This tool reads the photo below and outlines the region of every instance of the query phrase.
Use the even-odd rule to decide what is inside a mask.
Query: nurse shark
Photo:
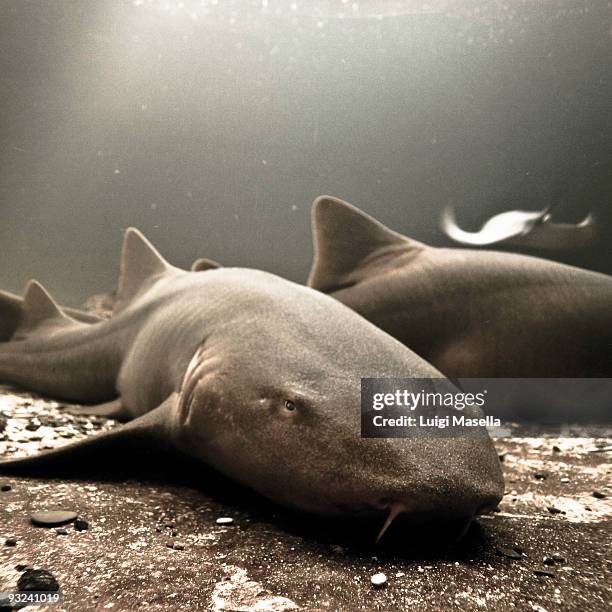
[[[125,236],[115,310],[111,319],[101,320],[76,310],[63,310],[40,284],[31,280],[22,298],[8,293],[0,294],[0,381],[57,398],[87,404],[80,412],[122,418],[127,422],[107,432],[29,457],[0,461],[0,472],[38,475],[86,460],[105,461],[122,449],[147,449],[160,454],[178,453],[192,457],[279,504],[302,511],[321,515],[378,516],[385,522],[381,534],[399,513],[417,520],[466,519],[495,507],[503,493],[503,480],[497,455],[486,429],[481,428],[473,435],[430,436],[416,429],[400,439],[367,439],[360,436],[360,381],[361,377],[441,378],[440,372],[392,337],[332,297],[259,270],[220,267],[210,260],[200,260],[189,273],[170,265],[137,229],[129,229]]]
[[[432,247],[397,233],[355,207],[334,197],[322,196],[314,202],[312,212],[314,259],[308,280],[309,286],[331,295],[403,343],[450,378],[519,377],[612,377],[612,277],[535,257],[491,251]]]

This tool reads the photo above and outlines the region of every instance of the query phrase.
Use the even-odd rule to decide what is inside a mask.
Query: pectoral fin
[[[96,416],[114,419],[121,421],[128,421],[130,417],[129,413],[124,406],[121,398],[117,398],[117,399],[97,405],[72,406],[65,409],[66,412],[75,415],[81,415]]]
[[[163,403],[153,410],[127,423],[107,432],[86,438],[75,443],[28,457],[0,460],[0,473],[36,475],[63,472],[77,472],[89,466],[99,466],[119,455],[129,457],[143,452],[154,451],[161,453],[172,451],[171,428],[172,419],[177,407],[178,393],[173,393]]]

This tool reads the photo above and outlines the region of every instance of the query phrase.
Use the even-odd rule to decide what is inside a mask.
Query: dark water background
[[[90,294],[114,287],[122,230],[132,224],[142,229],[172,263],[185,266],[198,256],[212,257],[226,264],[263,268],[302,282],[312,258],[308,207],[317,194],[330,193],[351,201],[399,231],[432,244],[448,244],[437,227],[441,208],[452,202],[465,229],[475,229],[486,217],[510,208],[538,209],[555,203],[561,220],[574,221],[595,210],[605,238],[591,250],[557,255],[565,261],[612,273],[612,10],[608,1],[478,2],[360,2],[357,10],[348,2],[162,2],[103,2],[3,0],[0,4],[0,287],[19,291],[28,278],[37,277],[64,303],[79,304]]]

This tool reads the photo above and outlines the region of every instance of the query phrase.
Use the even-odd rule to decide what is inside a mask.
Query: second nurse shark
[[[534,257],[502,252],[432,247],[397,233],[355,207],[334,197],[323,196],[314,201],[312,212],[314,259],[308,280],[309,286],[333,296],[403,343],[451,378],[521,377],[544,378],[612,377],[612,278],[606,275]]]

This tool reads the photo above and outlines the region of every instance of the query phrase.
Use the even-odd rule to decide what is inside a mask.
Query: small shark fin
[[[339,199],[329,196],[321,196],[314,201],[312,209],[312,226],[314,245],[314,260],[308,279],[308,286],[326,292],[330,292],[342,287],[346,282],[347,276],[377,254],[394,247],[406,247],[417,243],[393,231],[355,207]]]
[[[199,258],[194,261],[191,267],[191,272],[197,272],[221,268],[221,264],[220,264],[213,260],[205,258]]]
[[[67,325],[79,325],[79,322],[65,314],[60,307],[42,285],[34,280],[30,280],[26,287],[21,306],[21,314],[19,322],[10,340],[22,340],[41,332]]]
[[[176,407],[178,394],[174,393],[155,409],[125,424],[100,434],[91,436],[74,443],[26,457],[0,460],[0,473],[20,475],[56,475],[70,473],[81,473],[85,470],[99,468],[120,456],[124,458],[128,455],[132,458],[134,454],[156,450],[166,451],[171,450],[170,429],[169,424]]]
[[[19,296],[6,291],[0,291],[0,342],[8,342],[14,335],[21,323],[24,315],[24,297]],[[96,315],[88,312],[72,308],[65,307],[61,307],[61,311],[71,319],[85,323],[92,324],[104,320]]]
[[[122,311],[152,278],[158,276],[175,269],[161,255],[140,231],[131,227],[126,230],[122,248],[120,268],[120,276],[114,312]]]

